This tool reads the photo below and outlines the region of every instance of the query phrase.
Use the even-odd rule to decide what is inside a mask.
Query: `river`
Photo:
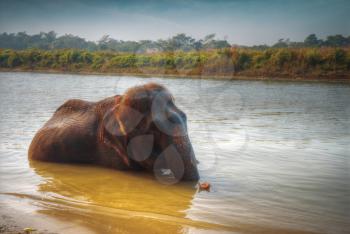
[[[350,84],[325,83],[254,81],[223,81],[192,79],[148,78],[116,76],[22,73],[0,73],[0,211],[2,223],[12,223],[20,227],[33,227],[44,232],[71,233],[217,233],[349,233],[350,207]],[[118,171],[87,165],[69,165],[28,161],[27,154],[28,147],[35,133],[50,117],[57,107],[70,97],[93,101],[124,92],[129,87],[152,81],[162,83],[173,93],[177,105],[187,114],[189,133],[199,165],[200,180],[211,182],[211,192],[199,192],[194,186],[184,183],[168,186],[160,183],[148,174]]]

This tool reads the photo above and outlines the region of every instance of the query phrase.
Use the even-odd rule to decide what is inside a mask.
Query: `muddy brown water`
[[[0,73],[0,205],[1,223],[12,222],[21,228],[30,226],[47,232],[68,233],[213,233],[217,232],[232,233],[348,233],[350,229],[349,151],[350,135],[350,86],[346,84],[252,81],[226,81],[124,77],[120,76],[96,76],[28,73]],[[150,81],[158,82],[168,87],[175,97],[177,105],[187,113],[189,132],[199,164],[201,180],[211,182],[211,192],[198,192],[192,184],[182,183],[170,186],[159,183],[151,174],[123,172],[87,165],[71,165],[35,162],[28,162],[27,149],[34,134],[48,119],[54,110],[68,98],[79,98],[92,101],[123,92],[129,87]]]

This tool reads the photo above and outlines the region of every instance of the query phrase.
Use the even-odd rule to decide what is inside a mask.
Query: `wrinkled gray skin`
[[[71,163],[91,163],[123,170],[147,170],[153,172],[156,178],[163,183],[171,184],[181,180],[194,181],[199,179],[197,163],[187,131],[186,115],[175,106],[173,96],[162,86],[153,83],[134,88],[132,96],[128,90],[124,95],[107,98],[98,102],[88,102],[80,100],[70,100],[57,109],[52,117],[37,133],[33,139],[29,149],[29,158],[36,160]]]

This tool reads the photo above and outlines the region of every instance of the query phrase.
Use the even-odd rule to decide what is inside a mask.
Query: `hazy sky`
[[[248,0],[216,1],[202,0],[180,0],[150,1],[130,0],[126,1],[90,0],[85,1],[81,0],[0,0],[0,32],[14,32],[25,31],[29,34],[53,30],[60,35],[69,33],[93,40],[98,40],[103,35],[107,34],[114,38],[124,40],[157,39],[161,38],[165,39],[178,33],[183,32],[196,38],[201,38],[210,33],[216,33],[218,39],[226,39],[232,43],[244,45],[261,44],[265,43],[270,44],[275,42],[280,38],[289,38],[296,41],[303,40],[309,33],[315,33],[321,38],[331,34],[339,34],[350,35],[350,0]]]

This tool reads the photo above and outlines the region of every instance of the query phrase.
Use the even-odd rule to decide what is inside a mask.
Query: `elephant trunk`
[[[166,183],[172,183],[180,181],[178,180],[195,181],[199,180],[199,175],[197,167],[197,162],[188,134],[187,130],[186,117],[184,113],[174,107],[173,107],[165,112],[155,111],[153,118],[157,127],[160,131],[161,135],[158,142],[162,151],[156,161],[154,166],[157,178]],[[158,108],[160,105],[153,105]],[[174,179],[168,179],[172,177]]]
[[[155,161],[153,167],[155,174],[156,178],[163,183],[170,184],[176,183],[181,180],[186,181],[199,181],[199,175],[197,167],[198,162],[197,162],[191,143],[187,134],[179,135],[181,134],[174,134],[173,136],[169,136],[165,137],[160,146],[162,151]]]
[[[189,181],[195,181],[199,180],[199,175],[197,166],[198,162],[195,157],[194,151],[189,138],[187,134],[183,136],[178,136],[174,137],[174,145],[177,151],[182,159],[184,167],[184,171],[183,175],[182,180]]]

